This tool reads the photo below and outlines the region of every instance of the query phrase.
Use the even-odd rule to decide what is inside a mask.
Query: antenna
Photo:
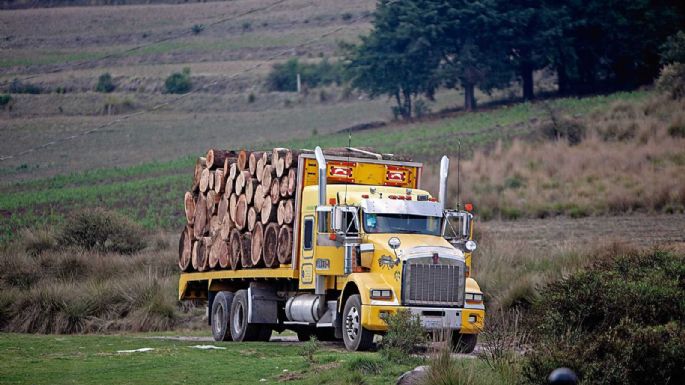
[[[462,140],[458,139],[458,144],[457,165],[457,209],[459,210],[461,206],[460,193],[460,168],[461,148],[461,141]]]

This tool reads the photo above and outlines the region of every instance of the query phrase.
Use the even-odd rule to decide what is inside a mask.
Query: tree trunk
[[[284,203],[285,205],[285,200],[281,200],[278,205],[277,208],[277,222],[279,226],[284,224],[285,212],[285,208]]]
[[[209,169],[206,168],[202,170],[200,180],[199,186],[200,192],[206,193],[209,187],[209,183],[210,173]]]
[[[277,253],[280,264],[287,264],[291,262],[293,241],[292,235],[292,231],[291,227],[286,225],[281,227],[278,236],[278,246]]]
[[[229,199],[229,215],[231,220],[235,223],[236,219],[236,215],[237,203],[238,198],[236,194],[232,194]]]
[[[270,189],[272,182],[272,181],[275,176],[276,172],[273,166],[271,165],[265,165],[263,172],[261,184],[266,187],[264,188]]]
[[[224,167],[227,158],[235,160],[236,156],[236,153],[232,151],[221,150],[215,149],[209,149],[206,156],[207,168],[211,169],[222,168]]]
[[[232,230],[234,227],[233,223],[228,214],[226,214],[221,224],[220,237],[222,240],[227,241],[229,240],[230,234]]]
[[[263,265],[262,251],[264,239],[263,227],[261,223],[257,223],[254,228],[252,232],[251,262],[253,267],[258,267]]]
[[[282,148],[274,148],[272,151],[272,156],[271,163],[272,165],[276,165],[281,158],[285,157],[287,150],[288,149]]]
[[[204,194],[199,194],[195,209],[194,226],[194,233],[196,240],[204,236],[207,223],[207,208],[206,199]]]
[[[237,198],[236,209],[235,219],[234,221],[237,228],[242,230],[246,227],[247,221],[247,215],[248,207],[246,198],[244,194],[242,194]]]
[[[198,240],[194,242],[193,241],[192,250],[191,262],[193,270],[197,271],[198,269],[199,262],[199,258],[201,247],[201,240]]]
[[[217,240],[216,243],[217,241],[220,245],[219,250],[219,264],[220,268],[225,269],[230,265],[230,249],[228,243],[224,240]]]
[[[193,194],[190,192],[186,192],[184,196],[184,210],[187,222],[187,224],[193,224],[194,220],[195,212],[195,202]]]
[[[253,199],[253,208],[254,206],[256,212],[259,213],[261,212],[262,205],[265,198],[265,192],[264,188],[260,183],[255,189],[255,191]]]
[[[294,204],[292,199],[291,199],[284,201],[284,210],[284,223],[289,224],[293,223],[294,217]]]
[[[252,237],[251,233],[246,233],[241,236],[241,265],[244,267],[252,267],[251,251],[252,249]]]
[[[280,178],[281,177],[282,177],[285,171],[285,159],[283,158],[279,158],[277,162],[275,163],[274,164],[276,168],[276,177]]]
[[[262,152],[251,152],[249,156],[248,166],[249,172],[250,170],[251,175],[256,177],[257,167],[258,162],[263,159],[262,158]]]
[[[206,168],[206,158],[202,157],[199,157],[196,161],[194,171],[193,180],[193,184],[191,190],[193,192],[197,192],[199,189],[201,175],[204,168]]]
[[[219,265],[220,253],[221,253],[220,249],[220,245],[224,243],[218,239],[213,238],[212,245],[210,249],[209,256],[209,260],[208,265],[209,269],[215,269]]]
[[[522,63],[521,68],[521,73],[523,98],[526,101],[532,101],[534,98],[534,87],[533,70],[533,66],[529,63]]]
[[[217,210],[217,216],[220,221],[223,222],[228,213],[228,209],[229,205],[228,199],[225,195],[221,195],[221,198],[218,205]]]
[[[215,174],[214,190],[217,194],[221,194],[225,191],[226,179],[224,174],[223,169],[219,169],[215,170]]]
[[[230,265],[232,270],[236,270],[240,267],[242,248],[242,244],[241,235],[239,231],[235,228],[231,230],[229,245],[229,258]]]
[[[208,190],[213,190],[214,188],[215,176],[215,172],[214,170],[210,170],[209,173],[208,186]]]
[[[289,182],[288,179],[288,175],[284,175],[280,180],[279,192],[281,197],[284,198],[288,197],[288,186]]]
[[[183,271],[188,271],[191,266],[192,254],[192,249],[193,245],[191,231],[192,233],[192,227],[186,226],[183,230],[180,237],[179,244],[179,268]]]
[[[266,267],[275,267],[279,266],[277,253],[278,247],[278,236],[279,228],[277,224],[273,223],[269,223],[266,227],[264,231],[263,250],[263,257]]]
[[[247,169],[248,165],[248,160],[249,154],[246,150],[241,150],[238,154],[237,163],[236,161],[237,165],[238,171],[243,171]]]
[[[264,226],[270,222],[275,222],[277,209],[272,203],[271,199],[265,199],[262,206],[261,213],[261,222]]]
[[[296,170],[291,168],[289,171],[288,176],[288,185],[287,190],[288,196],[293,196],[295,192],[297,184],[297,174]]]
[[[475,85],[470,83],[463,84],[464,90],[464,109],[467,111],[474,111],[476,107],[475,96]]]
[[[213,216],[210,218],[209,233],[211,237],[218,237],[221,229],[221,222],[218,218],[217,216]]]
[[[249,207],[247,215],[247,225],[248,231],[253,231],[255,227],[255,225],[258,221],[257,219],[257,215],[256,211],[254,207]]]
[[[249,180],[246,180],[245,193],[247,200],[247,204],[252,204],[256,188],[257,188],[258,184],[257,180],[254,178],[250,177]]]

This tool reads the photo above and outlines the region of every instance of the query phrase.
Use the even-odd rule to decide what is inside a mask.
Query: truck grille
[[[433,305],[462,306],[464,293],[464,264],[462,263],[449,265],[439,264],[409,263],[405,265],[403,277],[403,302],[407,305]]]

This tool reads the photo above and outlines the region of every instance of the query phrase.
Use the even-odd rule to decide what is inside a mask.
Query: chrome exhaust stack
[[[319,201],[319,206],[326,206],[326,176],[327,172],[326,165],[326,161],[321,149],[318,145],[315,149],[315,155],[318,167],[318,179]]]
[[[447,156],[443,156],[441,160],[440,171],[439,199],[442,210],[444,210],[446,205],[447,193],[447,185],[449,170],[449,159]]]

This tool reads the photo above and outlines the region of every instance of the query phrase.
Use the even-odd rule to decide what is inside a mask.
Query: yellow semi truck
[[[439,200],[420,188],[422,163],[386,160],[381,157],[352,157],[326,156],[317,146],[316,151],[299,154],[293,237],[292,263],[278,267],[182,273],[179,280],[179,299],[207,300],[209,320],[215,340],[251,341],[268,341],[273,331],[294,330],[301,341],[314,335],[321,340],[342,339],[347,349],[355,351],[371,348],[374,335],[386,332],[385,315],[405,309],[418,316],[426,330],[452,330],[454,347],[464,352],[471,352],[484,325],[485,311],[482,292],[471,274],[471,256],[476,247],[472,231],[473,215],[467,211],[445,209],[449,160],[444,156],[441,163]]]

